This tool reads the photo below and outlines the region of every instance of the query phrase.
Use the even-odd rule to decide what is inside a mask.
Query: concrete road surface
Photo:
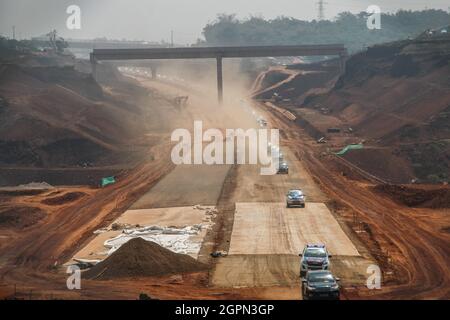
[[[158,208],[187,206],[199,204],[200,205],[216,205],[219,196],[222,188],[223,182],[230,168],[228,165],[179,165],[171,173],[166,176],[134,204],[131,208],[132,210],[141,209]]]
[[[238,172],[236,188],[233,195],[234,202],[281,202],[285,201],[285,195],[289,189],[301,188],[304,192],[309,202],[325,202],[327,199],[312,179],[301,162],[293,154],[288,148],[281,147],[284,157],[289,166],[289,174],[271,175],[260,175],[259,166],[251,165],[244,165],[238,166]]]
[[[299,276],[300,260],[298,256],[306,243],[325,243],[332,254],[331,269],[333,273],[340,277],[345,284],[364,284],[367,276],[366,270],[371,261],[359,255],[360,243],[358,249],[342,228],[325,204],[327,197],[322,193],[301,162],[287,146],[281,148],[289,165],[289,175],[260,176],[258,166],[241,165],[237,167],[234,188],[229,200],[229,205],[236,205],[229,245],[229,256],[217,259],[210,281],[211,285],[221,287],[261,287],[282,286],[296,292],[300,287],[300,280]],[[286,208],[285,197],[288,189],[299,188],[304,191],[307,201],[306,208]],[[297,297],[301,297],[300,289]]]
[[[236,209],[230,247],[229,254],[252,254],[256,255],[287,254],[298,255],[307,243],[322,243],[326,245],[330,253],[335,255],[358,256],[358,252],[353,244],[343,231],[327,207],[322,203],[307,203],[306,208],[286,208],[285,203],[236,203]]]

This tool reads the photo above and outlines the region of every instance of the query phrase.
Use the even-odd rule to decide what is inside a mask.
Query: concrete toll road
[[[211,280],[212,286],[237,288],[248,287],[265,287],[282,286],[295,299],[301,297],[299,272],[300,262],[298,255],[307,243],[324,243],[332,255],[331,270],[342,279],[343,284],[365,284],[367,266],[373,263],[366,251],[360,243],[354,244],[325,204],[327,198],[318,188],[301,163],[286,145],[282,150],[289,165],[289,175],[260,176],[258,169],[250,166],[241,166],[237,168],[234,180],[234,189],[228,201],[234,208],[231,236],[223,241],[228,243],[228,256],[217,259]],[[306,208],[286,208],[285,197],[287,191],[292,188],[300,188],[305,192],[307,199]],[[365,253],[362,256],[358,249]]]

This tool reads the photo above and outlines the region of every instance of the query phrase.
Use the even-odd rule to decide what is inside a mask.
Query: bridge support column
[[[217,84],[218,96],[218,100],[219,104],[222,104],[223,102],[223,79],[222,62],[222,58],[221,56],[217,56],[216,61],[217,59]]]
[[[347,56],[341,54],[340,57],[340,73],[342,76],[345,72],[346,64],[346,60]]]
[[[97,80],[97,63],[95,58],[92,53],[90,55],[90,59],[92,71],[92,75],[95,80]]]
[[[156,79],[158,76],[158,68],[156,64],[157,63],[153,63],[150,66],[151,71],[152,69],[152,79]]]

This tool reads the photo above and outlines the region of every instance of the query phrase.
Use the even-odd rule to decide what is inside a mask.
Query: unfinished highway
[[[380,297],[445,297],[448,293],[447,261],[448,257],[447,235],[433,236],[425,222],[414,217],[410,208],[405,208],[373,193],[362,183],[349,183],[341,174],[329,170],[323,163],[327,160],[317,158],[312,149],[313,144],[296,125],[279,112],[270,113],[263,105],[239,102],[218,110],[215,104],[204,104],[205,96],[191,94],[189,108],[183,111],[183,116],[190,120],[201,119],[209,126],[217,128],[258,127],[256,117],[260,115],[269,121],[267,126],[282,129],[281,147],[290,166],[290,175],[261,176],[258,166],[241,165],[225,166],[182,166],[174,168],[170,160],[170,143],[162,138],[174,128],[188,124],[172,117],[177,111],[162,99],[160,109],[148,106],[153,117],[156,110],[165,114],[159,124],[168,126],[165,133],[143,133],[159,138],[159,144],[152,149],[142,164],[122,175],[117,184],[101,190],[88,190],[89,195],[76,202],[61,207],[40,224],[1,247],[2,259],[2,281],[72,298],[105,298],[105,283],[93,280],[83,280],[84,291],[68,293],[64,286],[66,280],[64,270],[55,268],[74,258],[89,259],[104,259],[111,248],[104,243],[118,243],[125,238],[121,229],[104,231],[114,224],[147,227],[157,226],[169,231],[201,224],[206,226],[202,231],[182,238],[193,246],[187,248],[174,246],[212,267],[208,273],[197,275],[183,275],[181,280],[153,278],[120,280],[107,283],[111,298],[135,298],[138,291],[149,292],[155,297],[163,299],[184,298],[223,298],[300,299],[299,253],[307,242],[324,242],[333,255],[331,262],[333,272],[341,278],[344,289],[360,288],[361,292],[347,290],[342,297],[356,298],[364,294]],[[379,243],[391,249],[390,254],[405,276],[403,285],[388,283],[381,292],[364,293],[367,266],[381,262],[374,260],[372,253],[377,253]],[[364,244],[348,226],[348,220],[337,214],[334,199],[340,199],[363,219],[370,222],[374,231],[370,233],[363,230]],[[306,209],[284,207],[286,190],[299,187],[303,189],[307,197]],[[145,86],[159,92],[178,94],[182,90],[167,83],[136,77]],[[443,272],[435,273],[425,265],[427,260]],[[212,259],[210,253],[223,250],[227,255]],[[419,237],[427,247],[418,248],[413,237]],[[45,193],[35,199],[29,198],[25,200],[39,202],[49,194]],[[393,243],[404,249],[404,255],[397,252]],[[390,262],[381,266],[391,271],[392,266]],[[399,229],[406,234],[405,239],[398,234]],[[405,228],[417,230],[409,235]],[[49,268],[56,271],[49,274]]]
[[[327,198],[319,189],[301,162],[287,146],[281,146],[290,167],[290,175],[279,175],[265,176],[260,175],[259,166],[249,165],[186,165],[178,166],[138,199],[128,210],[111,224],[127,223],[150,227],[155,226],[162,227],[201,224],[205,218],[195,207],[217,207],[217,215],[213,222],[217,224],[187,240],[192,244],[202,242],[198,253],[189,252],[193,256],[213,266],[209,282],[212,287],[220,289],[282,287],[286,290],[285,298],[300,299],[299,262],[298,255],[307,243],[325,243],[334,257],[332,261],[333,270],[347,284],[364,284],[366,267],[373,262],[360,242],[355,245],[325,204]],[[88,245],[74,256],[79,259],[104,258],[95,254],[109,249],[102,245],[121,233],[110,231],[94,237]],[[241,110],[241,117],[232,119],[236,128],[259,127],[252,110],[270,117],[264,111],[252,108],[250,103],[243,108],[242,102],[235,101]],[[287,209],[285,205],[285,193],[292,188],[303,188],[308,198],[306,208],[295,208]],[[216,248],[227,252],[227,256],[213,259],[209,256]],[[144,85],[161,87],[161,83],[140,79]],[[276,294],[267,293],[267,298],[277,298]],[[193,98],[193,103],[202,97]],[[232,208],[231,212],[223,209]]]

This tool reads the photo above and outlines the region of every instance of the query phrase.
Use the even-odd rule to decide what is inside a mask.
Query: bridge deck
[[[185,59],[208,58],[219,58],[262,57],[297,56],[326,56],[330,55],[343,56],[348,53],[343,44],[332,44],[330,45],[312,45],[290,46],[242,46],[220,47],[190,47],[168,48],[132,49],[94,49],[92,56],[97,60],[113,60],[168,59]]]
[[[347,51],[343,44],[328,44],[326,45],[310,45],[288,46],[240,46],[218,47],[189,47],[167,48],[160,48],[120,49],[94,49],[91,55],[91,61],[93,65],[93,73],[95,78],[95,65],[97,60],[133,60],[156,59],[188,59],[215,58],[217,61],[217,76],[218,98],[219,102],[222,103],[223,91],[222,66],[222,58],[266,57],[295,56],[339,56],[341,61],[341,69],[343,69],[343,64],[344,60],[347,55]]]

